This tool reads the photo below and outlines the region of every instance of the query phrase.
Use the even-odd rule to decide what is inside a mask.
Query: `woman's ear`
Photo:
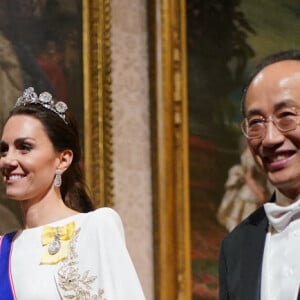
[[[59,161],[59,163],[57,167],[57,169],[61,171],[62,173],[67,170],[70,165],[71,165],[73,158],[73,154],[72,150],[68,149],[66,149],[61,152],[60,152],[58,157]]]

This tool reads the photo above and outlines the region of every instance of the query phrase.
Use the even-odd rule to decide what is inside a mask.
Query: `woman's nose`
[[[0,168],[8,167],[11,166],[15,166],[17,164],[17,160],[14,152],[12,151],[8,151],[6,152],[1,154],[0,159]]]

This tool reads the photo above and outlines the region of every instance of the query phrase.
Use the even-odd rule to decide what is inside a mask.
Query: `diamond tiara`
[[[28,105],[29,104],[39,104],[43,106],[45,108],[52,111],[56,114],[67,124],[66,118],[65,114],[68,108],[67,104],[65,102],[61,101],[54,103],[52,96],[49,92],[42,92],[38,97],[33,87],[28,87],[30,88],[25,89],[22,96],[18,98],[15,107]]]

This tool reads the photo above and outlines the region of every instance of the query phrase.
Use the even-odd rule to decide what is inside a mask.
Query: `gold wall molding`
[[[191,276],[189,206],[188,149],[188,124],[187,101],[187,74],[185,8],[185,0],[154,0],[149,2],[149,30],[151,94],[152,150],[154,213],[154,237],[155,259],[155,299],[166,300],[174,299],[179,300],[186,300],[191,299]]]
[[[113,201],[112,138],[112,109],[111,86],[111,35],[110,31],[111,27],[111,5],[110,0],[83,0],[83,42],[84,106],[85,146],[84,144],[86,181],[93,197],[96,201],[96,206],[113,206]]]

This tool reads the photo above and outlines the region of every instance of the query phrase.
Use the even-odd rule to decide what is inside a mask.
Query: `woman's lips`
[[[11,175],[4,176],[4,181],[7,183],[17,182],[17,181],[21,180],[24,176],[25,175],[17,174],[9,174]]]

